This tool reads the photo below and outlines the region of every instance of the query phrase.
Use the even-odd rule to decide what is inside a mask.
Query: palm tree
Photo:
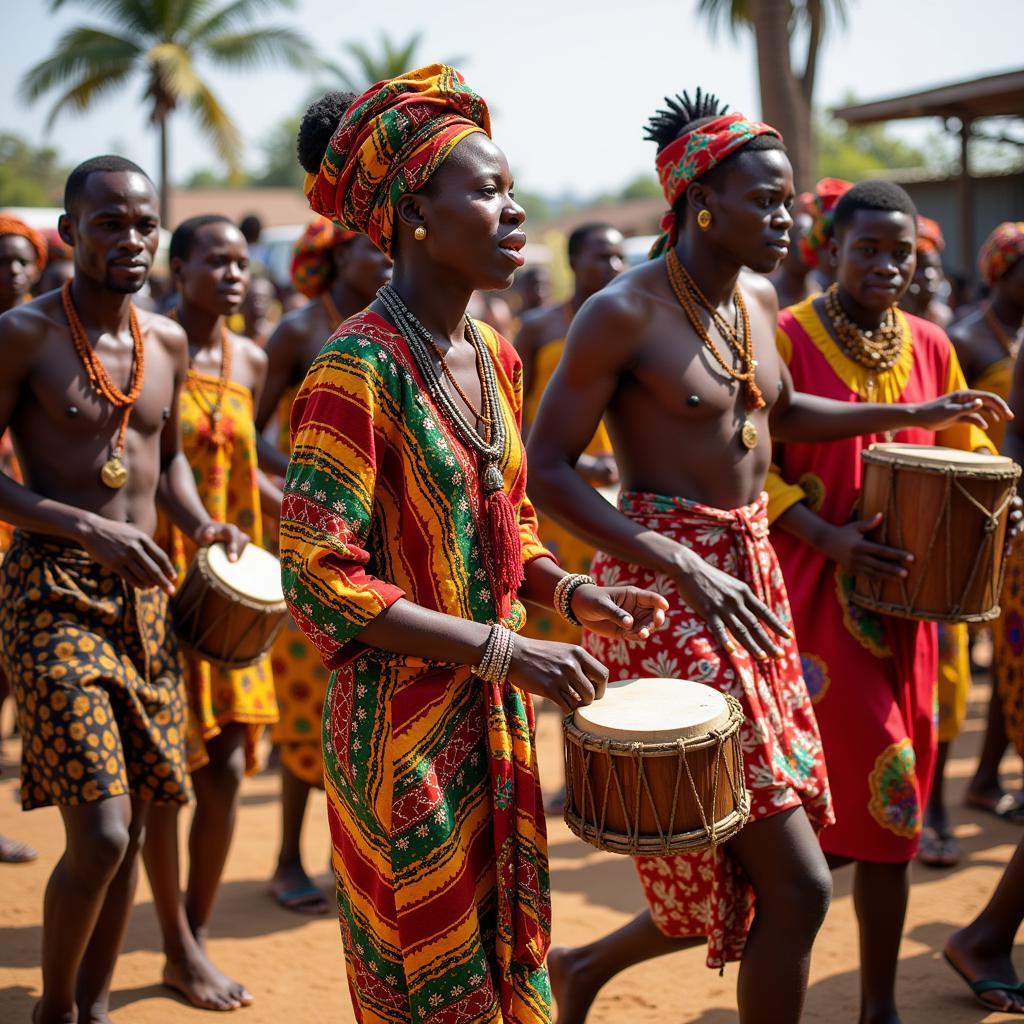
[[[336,62],[324,61],[324,66],[334,78],[341,89],[361,94],[371,85],[382,80],[394,78],[418,66],[416,54],[422,40],[422,33],[415,33],[403,43],[395,43],[383,32],[379,38],[379,54],[363,43],[351,42],[342,44],[355,66],[354,72]],[[460,64],[460,59],[445,61],[449,64]]]
[[[161,219],[168,220],[168,118],[180,107],[188,107],[232,175],[239,170],[243,146],[241,133],[200,73],[196,62],[203,59],[227,69],[248,70],[276,61],[298,66],[310,60],[310,45],[300,33],[288,27],[251,27],[252,18],[264,7],[294,5],[294,0],[228,0],[218,7],[213,0],[75,0],[94,9],[105,20],[103,25],[81,25],[64,31],[52,54],[27,72],[20,83],[20,95],[30,102],[49,92],[62,89],[49,114],[48,129],[62,111],[85,110],[136,75],[143,76],[150,121],[159,131],[160,149],[159,179]],[[65,6],[66,0],[50,0],[51,12]]]
[[[724,24],[734,35],[742,29],[752,30],[756,40],[762,117],[782,133],[792,162],[797,189],[807,188],[814,168],[814,143],[812,131],[812,105],[819,50],[827,27],[833,20],[840,24],[846,22],[847,0],[699,0],[698,9],[714,29]],[[791,50],[793,39],[799,33],[806,33],[806,47],[802,72],[795,71]]]

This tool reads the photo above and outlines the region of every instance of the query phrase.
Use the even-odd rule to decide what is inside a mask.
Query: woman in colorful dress
[[[292,452],[280,522],[283,580],[293,616],[333,671],[324,714],[324,760],[340,917],[352,1000],[361,1022],[473,1022],[541,1024],[550,1020],[547,969],[550,917],[545,825],[536,765],[531,692],[549,698],[567,712],[601,694],[608,672],[578,646],[517,637],[525,616],[520,598],[551,606],[597,630],[640,641],[662,622],[666,604],[660,596],[630,588],[597,588],[586,577],[565,575],[539,543],[534,512],[525,495],[526,470],[519,428],[522,404],[521,365],[509,342],[464,314],[473,291],[508,287],[522,260],[524,211],[514,202],[508,161],[490,139],[488,107],[450,66],[433,65],[374,86],[347,108],[339,102],[330,119],[321,100],[300,128],[299,147],[311,208],[368,237],[396,260],[393,281],[368,309],[345,322],[316,359],[292,407]]]
[[[257,769],[257,743],[266,726],[278,720],[269,658],[238,671],[224,670],[191,654],[185,654],[189,706],[188,757],[197,801],[189,836],[189,870],[184,902],[179,891],[177,805],[155,806],[149,822],[144,854],[163,934],[166,959],[163,981],[195,1005],[209,1009],[233,1009],[253,1001],[243,986],[222,974],[205,956],[205,943],[209,920],[232,839],[242,777]],[[261,488],[268,503],[280,505],[280,492],[257,471],[254,407],[265,381],[267,358],[255,343],[226,329],[225,318],[240,309],[249,281],[249,249],[240,231],[225,216],[194,216],[177,227],[170,245],[171,267],[179,294],[176,316],[188,335],[191,366],[181,394],[182,443],[205,508],[216,521],[234,523],[257,544],[262,542]],[[195,553],[195,547],[161,516],[156,539],[169,554],[180,584]]]

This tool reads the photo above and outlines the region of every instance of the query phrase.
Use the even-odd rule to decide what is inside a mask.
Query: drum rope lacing
[[[1002,517],[1011,503],[1015,492],[1012,480],[1008,482],[1007,490],[997,508],[991,510],[976,499],[957,479],[957,475],[972,476],[961,467],[941,467],[927,471],[943,475],[945,485],[941,515],[930,535],[929,544],[920,562],[926,566],[942,533],[944,541],[946,603],[950,608],[950,618],[961,616],[964,601],[971,592],[979,573],[991,553]],[[984,541],[978,546],[967,581],[960,596],[954,600],[951,588],[953,571],[951,497],[954,489],[983,516]],[[884,521],[895,523],[897,545],[902,547],[905,542],[902,521],[896,513],[896,494],[895,479],[897,470],[905,467],[888,463]],[[921,571],[912,592],[908,590],[906,579],[901,578],[898,582],[904,606],[913,607],[925,582],[926,573]],[[995,603],[1002,588],[1005,564],[1000,567],[999,580],[989,580],[985,604]],[[880,607],[885,603],[881,599],[883,582],[865,577],[872,598]]]

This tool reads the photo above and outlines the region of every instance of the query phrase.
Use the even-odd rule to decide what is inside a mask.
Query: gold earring
[[[414,232],[414,238],[418,241],[422,241],[426,238],[427,234],[426,228],[421,225],[416,228]]]
[[[712,221],[712,216],[709,210],[703,209],[697,214],[697,224],[702,231],[706,231],[710,228]]]

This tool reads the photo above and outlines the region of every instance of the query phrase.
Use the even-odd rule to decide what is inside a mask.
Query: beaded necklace
[[[142,391],[144,379],[144,345],[134,304],[129,305],[129,325],[133,343],[133,365],[129,391],[123,392],[115,384],[90,343],[86,330],[75,308],[71,295],[71,281],[63,285],[61,296],[64,312],[69,324],[72,340],[77,353],[83,364],[88,380],[94,391],[122,411],[118,434],[110,456],[100,469],[100,480],[110,489],[117,490],[124,486],[129,476],[125,461],[125,443],[128,424],[133,407]]]
[[[221,332],[221,366],[217,383],[216,396],[212,403],[208,402],[191,374],[186,381],[186,385],[196,404],[206,416],[209,424],[209,440],[212,447],[219,448],[227,444],[227,438],[221,427],[223,412],[223,405],[230,379],[232,360],[232,350],[228,329],[222,325]]]
[[[879,328],[874,331],[864,331],[850,320],[843,310],[838,297],[839,286],[834,282],[825,292],[825,310],[841,348],[849,358],[871,372],[868,378],[867,385],[870,397],[876,386],[876,375],[892,368],[899,360],[903,350],[904,340],[903,331],[894,306],[887,309]]]
[[[746,413],[761,408],[766,404],[756,380],[757,362],[753,356],[753,342],[748,313],[740,288],[735,288],[733,295],[738,324],[731,326],[702,293],[679,259],[674,249],[669,249],[666,254],[666,265],[672,290],[696,333],[719,366],[730,378],[737,381],[744,387]],[[715,345],[700,316],[699,307],[704,308],[711,317],[716,329],[736,356],[740,364],[738,369],[725,360]],[[747,450],[755,448],[758,442],[758,430],[754,423],[745,415],[739,434],[740,441]]]

